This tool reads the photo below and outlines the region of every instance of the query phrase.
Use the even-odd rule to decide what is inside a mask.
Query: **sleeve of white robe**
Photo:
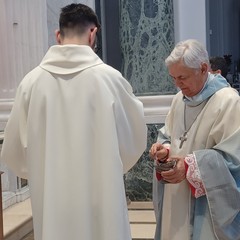
[[[116,103],[115,109],[117,129],[119,148],[120,153],[123,164],[124,173],[128,171],[136,162],[140,157],[146,148],[147,138],[147,129],[144,117],[143,105],[141,101],[137,99],[132,92],[132,88],[126,80],[122,78],[121,81],[126,90],[119,91],[119,95],[120,101]]]
[[[21,84],[18,89],[10,116],[8,122],[4,131],[4,140],[2,149],[1,153],[2,161],[6,163],[11,170],[18,176],[22,178],[27,179],[28,177],[26,160],[27,142],[27,135],[26,137],[27,131],[26,132],[27,124],[27,102],[26,100],[28,97]]]

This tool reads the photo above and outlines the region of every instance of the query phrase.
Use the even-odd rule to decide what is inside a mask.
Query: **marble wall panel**
[[[123,75],[127,78],[133,87],[135,94],[140,95],[171,94],[176,92],[173,82],[168,74],[164,61],[171,51],[174,45],[173,4],[172,0],[120,0],[120,38],[123,61],[122,70]]]
[[[136,95],[157,95],[172,94],[176,93],[176,89],[171,78],[170,78],[164,62],[166,58],[170,53],[174,46],[174,25],[173,4],[172,0],[120,0],[120,39],[122,58],[122,73],[131,84]],[[149,150],[151,146],[157,139],[157,131],[160,125],[148,124],[148,145],[146,150],[135,166],[124,176],[126,189],[126,193],[130,200],[135,201],[152,201],[152,195],[153,162],[149,157]]]
[[[132,202],[133,201],[151,201],[152,199],[152,189],[153,167],[153,161],[150,159],[149,154],[149,150],[152,144],[156,142],[157,139],[158,129],[164,125],[162,124],[148,124],[148,140],[147,147],[145,151],[142,156],[134,167],[127,173],[124,176],[126,190],[126,194]]]

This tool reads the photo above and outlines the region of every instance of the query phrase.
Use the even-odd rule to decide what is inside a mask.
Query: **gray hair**
[[[194,39],[190,39],[188,40],[179,42],[175,47],[169,56],[166,58],[165,63],[167,67],[171,65],[180,61],[183,61],[184,65],[190,68],[198,69],[200,68],[202,63],[207,63],[209,66],[209,58],[208,53],[204,46],[201,43]]]

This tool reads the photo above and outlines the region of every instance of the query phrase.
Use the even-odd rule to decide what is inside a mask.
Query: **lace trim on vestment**
[[[191,190],[194,197],[197,198],[198,198],[205,195],[206,194],[201,177],[200,172],[197,165],[196,160],[193,154],[190,154],[185,157],[185,161],[188,166],[186,177],[191,186]]]

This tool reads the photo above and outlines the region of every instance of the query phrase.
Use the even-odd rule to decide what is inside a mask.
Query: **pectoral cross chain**
[[[179,139],[181,141],[179,147],[181,149],[183,145],[184,142],[187,141],[187,136],[186,138],[187,132],[186,130],[184,133]]]

